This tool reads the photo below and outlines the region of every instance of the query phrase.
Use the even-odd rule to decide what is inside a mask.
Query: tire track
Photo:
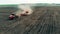
[[[32,31],[33,33],[33,31],[35,28],[34,27],[37,26],[35,25],[40,23],[35,23],[32,27],[30,24],[30,28],[28,25],[29,29],[28,27],[29,30],[24,32],[24,34],[27,34]],[[46,12],[41,11],[43,12],[40,17],[39,16],[37,20],[43,15],[47,12],[45,11]],[[36,28],[37,28],[38,27],[36,27]],[[32,33],[31,32],[31,34],[32,34]]]
[[[15,22],[11,24],[10,24],[7,26],[5,27],[8,27],[7,30],[3,31],[2,34],[9,34],[7,33],[12,34],[59,34],[60,32],[59,33],[60,29],[59,30],[60,26],[60,22],[59,19],[60,21],[59,17],[60,19],[60,14],[58,10],[52,7],[51,8],[49,7],[42,8],[44,7],[40,8],[41,9],[37,8],[34,9],[37,9],[33,11],[35,11],[32,15],[24,17],[20,17],[22,18],[16,21],[18,22]],[[36,11],[37,11],[37,12],[36,13]]]

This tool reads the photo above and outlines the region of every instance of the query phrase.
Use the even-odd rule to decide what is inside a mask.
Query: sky
[[[49,4],[54,3],[58,4],[59,3],[60,5],[60,1],[58,0],[0,0],[0,4],[16,4],[27,3],[51,3]]]

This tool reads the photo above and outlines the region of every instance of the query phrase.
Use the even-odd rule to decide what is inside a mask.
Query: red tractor
[[[9,20],[13,20],[14,19],[19,17],[14,14],[12,14],[9,16]]]

